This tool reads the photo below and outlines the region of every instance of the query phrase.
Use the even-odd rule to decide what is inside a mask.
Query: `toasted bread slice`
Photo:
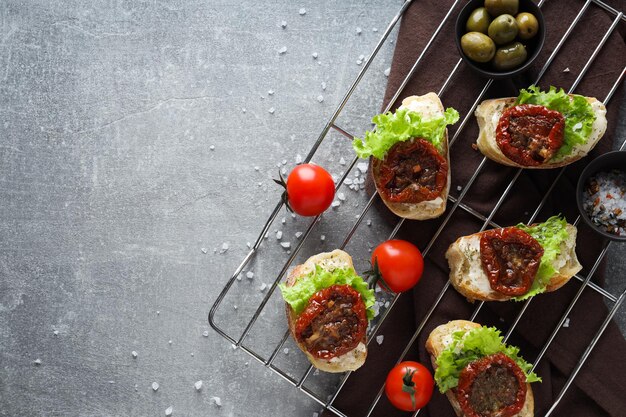
[[[549,160],[544,164],[536,166],[527,166],[521,165],[511,160],[502,153],[496,141],[496,129],[503,111],[514,105],[517,98],[513,97],[508,98],[494,99],[483,101],[477,108],[475,112],[479,127],[479,136],[477,140],[477,145],[480,151],[487,157],[492,160],[501,164],[515,167],[533,169],[545,169],[561,167],[572,163],[580,159],[589,153],[604,134],[607,128],[606,109],[603,103],[592,97],[587,97],[588,102],[590,103],[595,114],[596,118],[592,126],[592,133],[585,144],[576,145],[567,157],[557,160]]]
[[[513,298],[493,290],[490,285],[488,278],[483,269],[480,257],[480,239],[483,232],[479,232],[468,236],[460,237],[448,248],[445,255],[450,267],[449,279],[454,288],[470,301],[478,300],[485,301],[506,301]],[[572,277],[582,269],[575,252],[577,230],[575,226],[567,224],[568,239],[561,244],[558,256],[554,262],[554,268],[559,272],[552,277],[546,291],[549,292],[554,291],[566,284]]]
[[[444,156],[448,164],[447,182],[439,197],[429,201],[425,201],[418,203],[400,203],[388,201],[377,185],[378,192],[386,206],[395,214],[401,217],[409,219],[422,220],[435,218],[440,216],[445,211],[451,180],[451,175],[449,151],[448,146],[448,132],[446,128],[444,135],[443,146]],[[437,94],[431,92],[421,96],[411,96],[404,99],[400,108],[406,108],[412,111],[419,113],[426,118],[443,116],[444,108]],[[377,169],[373,168],[372,173],[376,184],[376,180],[379,174]],[[376,165],[372,163],[372,168]]]
[[[482,327],[481,325],[470,321],[460,320],[456,320],[439,326],[430,333],[425,346],[431,357],[431,361],[434,369],[436,369],[436,358],[453,342],[452,333],[460,331],[466,332],[476,328]],[[534,396],[530,384],[526,384],[527,386],[526,397],[524,405],[521,411],[513,416],[515,417],[530,417],[534,416]],[[449,390],[445,393],[457,416],[461,417],[465,416],[461,409],[460,405],[453,390]]]
[[[337,373],[356,370],[364,364],[367,354],[366,336],[353,350],[335,358],[327,359],[316,358],[307,351],[304,345],[298,342],[295,335],[295,326],[297,318],[296,314],[290,306],[286,303],[286,310],[288,325],[293,338],[314,367],[326,372]],[[293,286],[299,279],[303,279],[310,273],[314,271],[317,265],[326,270],[333,271],[331,270],[342,268],[354,269],[352,258],[344,251],[338,249],[331,252],[318,254],[309,258],[302,264],[295,267],[289,275],[287,281],[287,286]]]

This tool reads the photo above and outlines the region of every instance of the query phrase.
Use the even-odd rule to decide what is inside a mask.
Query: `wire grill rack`
[[[216,323],[216,314],[237,278],[258,254],[264,240],[283,207],[282,201],[277,204],[248,253],[232,275],[217,298],[209,313],[209,322],[213,329],[236,347],[247,353],[323,406],[338,416],[347,416],[333,404],[352,372],[342,374],[330,395],[321,394],[306,386],[305,382],[315,373],[310,364],[299,377],[277,364],[277,356],[286,344],[289,334],[287,328],[271,353],[267,354],[261,353],[244,343],[283,277],[290,267],[318,222],[319,216],[311,222],[247,322],[243,331],[239,335],[230,334]],[[534,361],[533,371],[542,359],[586,287],[601,294],[610,306],[607,316],[598,329],[545,416],[553,415],[563,397],[626,297],[626,290],[616,296],[590,281],[606,254],[611,242],[606,242],[586,276],[575,275],[581,285]],[[601,0],[586,0],[538,74],[535,84],[539,82],[581,19],[592,6],[602,8],[613,17],[612,22],[587,60],[570,88],[569,94],[575,91],[620,21],[626,21],[623,12],[615,9]],[[521,174],[522,169],[517,170],[512,179],[489,214],[485,216],[465,203],[464,198],[487,161],[484,157],[457,197],[448,196],[451,207],[446,212],[446,216],[422,252],[425,258],[444,228],[456,211],[460,209],[482,222],[481,231],[489,227],[500,227],[493,219]],[[335,111],[326,124],[304,161],[309,163],[329,133],[333,130],[351,139],[355,136],[337,124],[337,120],[386,40],[413,0],[407,0],[393,18]],[[447,12],[386,107],[385,112],[392,108],[445,24],[450,20],[461,0],[456,0]],[[444,286],[423,318],[398,359],[398,363],[404,359],[449,288],[449,281]],[[493,82],[490,78],[485,84],[453,135],[449,145],[453,147],[475,110]],[[339,248],[343,249],[350,241],[379,195],[374,192],[356,219]],[[368,343],[372,341],[399,297],[397,294],[369,329]],[[534,222],[567,167],[563,167],[560,171],[526,223]],[[533,300],[528,299],[523,305],[504,336],[506,342]],[[626,73],[625,66],[602,102],[607,105],[624,80]],[[446,90],[462,63],[460,58],[438,91],[439,96]],[[358,161],[356,156],[336,183],[336,191],[340,188]],[[385,389],[382,385],[371,402],[366,416],[370,416],[374,411]],[[394,238],[406,220],[400,218],[388,237]],[[485,303],[481,302],[476,307],[470,319],[474,320]],[[539,4],[540,8],[546,0],[541,0]],[[573,224],[578,224],[580,215]],[[624,150],[626,142],[619,149]],[[412,415],[419,415],[419,410]]]

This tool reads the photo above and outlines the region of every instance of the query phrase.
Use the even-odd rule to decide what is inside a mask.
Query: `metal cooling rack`
[[[264,355],[243,343],[275,290],[319,220],[319,215],[311,222],[240,335],[232,335],[216,323],[215,315],[238,276],[257,254],[269,230],[283,207],[282,200],[275,207],[255,243],[228,281],[209,312],[209,322],[213,329],[235,346],[247,353],[336,415],[348,417],[334,406],[334,402],[352,372],[343,374],[334,393],[328,397],[320,395],[304,385],[314,369],[310,365],[300,377],[296,378],[276,364],[276,358],[289,336],[288,328],[270,355]],[[544,416],[552,415],[565,394],[626,297],[626,289],[617,297],[590,281],[607,252],[611,242],[607,242],[586,276],[574,276],[582,284],[535,360],[533,370],[543,357],[584,290],[588,288],[601,294],[608,303],[612,305],[606,317],[579,360],[553,404]],[[600,7],[614,17],[612,23],[586,62],[570,89],[569,93],[575,91],[608,39],[615,30],[620,21],[626,21],[626,15],[600,0],[586,0],[578,13],[540,71],[535,83],[539,82],[578,23],[590,7]],[[518,170],[487,217],[463,202],[464,198],[486,163],[487,159],[483,158],[473,175],[462,189],[458,197],[448,196],[451,205],[443,222],[422,251],[425,258],[443,229],[457,210],[461,209],[483,222],[480,232],[489,227],[501,227],[492,220],[521,174],[522,169]],[[413,0],[406,0],[387,28],[338,106],[326,124],[304,161],[309,162],[330,131],[334,130],[351,139],[355,136],[336,124],[338,118],[384,43]],[[461,0],[456,0],[434,32],[383,112],[392,108],[445,24],[449,21]],[[398,359],[397,364],[404,359],[451,285],[448,281],[441,290]],[[449,144],[451,148],[471,118],[474,111],[494,81],[488,80],[454,133]],[[345,248],[379,194],[374,193],[358,216],[339,248]],[[563,166],[527,223],[533,223],[549,196],[567,168]],[[373,340],[400,295],[395,295],[389,307],[382,313],[377,323],[370,329],[368,344]],[[505,335],[505,340],[508,339],[532,301],[532,297],[525,302]],[[626,73],[625,66],[603,101],[606,106],[624,80]],[[460,58],[437,94],[442,95],[462,63]],[[355,157],[336,184],[337,191],[359,160]],[[375,409],[384,391],[384,384],[372,400],[366,416],[370,416]],[[405,219],[400,219],[387,239],[392,239],[404,224]],[[480,302],[469,320],[475,319],[485,302]],[[546,0],[541,0],[539,4],[540,8]],[[624,149],[626,140],[619,149]],[[578,224],[580,215],[573,224]],[[412,415],[419,415],[419,410]]]

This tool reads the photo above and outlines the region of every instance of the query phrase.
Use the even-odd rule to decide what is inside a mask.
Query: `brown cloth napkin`
[[[449,270],[444,255],[446,248],[458,237],[476,232],[481,228],[482,222],[458,208],[427,255],[424,276],[414,291],[401,296],[379,333],[385,336],[383,345],[371,344],[367,364],[350,377],[334,405],[350,417],[365,415],[387,374],[445,285]],[[626,416],[626,342],[615,324],[611,323],[553,415],[573,417],[604,416]],[[532,384],[535,400],[535,416],[545,415],[607,314],[603,297],[587,287],[569,315],[569,326],[562,328],[535,370],[544,382]],[[385,96],[385,105],[390,100],[452,4],[451,0],[415,0],[403,17]],[[552,85],[569,89],[615,17],[592,3],[538,84],[544,88]],[[520,346],[522,355],[532,363],[581,284],[573,278],[567,285],[556,292],[534,297],[508,342]],[[542,7],[546,22],[547,38],[541,54],[528,72],[514,79],[494,82],[484,98],[516,96],[519,88],[526,87],[536,80],[537,76],[584,2],[548,0]],[[439,91],[459,58],[454,42],[454,21],[464,2],[460,3],[427,53],[396,104],[405,96]],[[560,212],[572,223],[578,215],[574,192],[577,179],[585,165],[596,156],[612,149],[613,132],[622,96],[621,86],[607,107],[608,131],[590,156],[568,167],[537,217],[540,222]],[[528,221],[560,170],[523,171],[492,220],[504,226]],[[626,47],[623,36],[624,25],[622,21],[597,57],[574,92],[604,100],[626,64]],[[487,217],[518,171],[487,161],[463,202]],[[471,147],[477,136],[478,128],[473,116],[451,149],[452,182],[451,194],[457,197],[484,157]],[[470,304],[450,287],[407,356],[406,360],[416,360],[431,366],[423,345],[432,328],[454,319],[469,319],[477,304]],[[441,97],[444,106],[457,108],[463,119],[486,82],[463,63]],[[482,324],[498,326],[505,334],[524,304],[514,302],[484,304],[476,320]],[[584,267],[581,276],[586,276],[605,243],[581,223],[578,228],[577,254]],[[447,212],[438,219],[423,222],[406,221],[398,236],[411,241],[423,249],[450,211],[453,204],[448,203]],[[455,415],[446,398],[436,390],[429,404],[419,416],[450,417]],[[393,408],[383,394],[372,416],[408,415]],[[378,201],[375,207],[393,225],[398,220]],[[617,9],[626,11],[624,1],[607,1]],[[594,275],[594,282],[602,284],[603,266]],[[450,138],[456,132],[458,125],[450,128]]]

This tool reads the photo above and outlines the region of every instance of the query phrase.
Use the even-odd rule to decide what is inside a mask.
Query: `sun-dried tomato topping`
[[[456,396],[465,417],[510,417],[518,413],[523,407],[525,400],[527,387],[525,375],[521,369],[513,360],[503,353],[498,353],[486,356],[467,365],[460,373],[458,385],[456,389]]]
[[[480,251],[482,267],[489,280],[492,289],[505,295],[514,296],[519,296],[528,292],[536,275],[542,257],[544,252],[543,248],[531,235],[516,227],[490,230],[482,233],[480,241]]]
[[[395,144],[388,152],[383,160],[374,158],[373,165],[375,172],[379,173],[376,179],[377,188],[389,201],[401,203],[417,203],[432,200],[440,196],[447,182],[448,165],[446,160],[431,143],[421,138],[416,138],[408,141]]]
[[[537,166],[551,159],[562,145],[563,140],[565,120],[563,115],[557,111],[550,110],[543,106],[528,104],[523,104],[506,109],[500,118],[496,132],[496,141],[503,154],[511,160],[521,165],[528,166]]]
[[[354,349],[364,338],[368,323],[366,313],[365,305],[359,292],[348,285],[334,285],[316,293],[311,297],[305,310],[298,316],[295,327],[296,339],[305,346],[307,351],[315,357],[324,359],[328,359],[342,355]]]

